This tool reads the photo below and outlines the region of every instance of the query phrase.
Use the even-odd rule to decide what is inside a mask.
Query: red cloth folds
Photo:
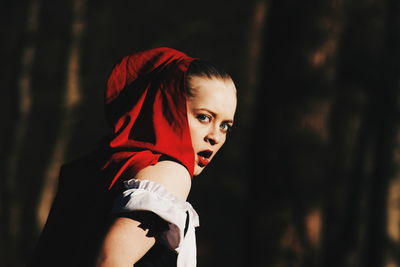
[[[109,185],[109,190],[120,177],[131,178],[144,167],[157,163],[162,154],[184,165],[192,178],[194,169],[194,155],[187,118],[185,88],[185,74],[190,64],[194,59],[179,51],[169,48],[163,47],[143,51],[124,57],[114,68],[108,80],[105,95],[105,111],[107,119],[113,130],[113,134],[107,145],[111,152],[111,156],[107,163],[103,166],[103,170],[113,168],[115,174]]]

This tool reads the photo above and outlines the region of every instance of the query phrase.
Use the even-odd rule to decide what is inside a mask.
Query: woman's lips
[[[210,161],[208,161],[210,160],[202,156],[198,156],[199,165],[202,167],[203,167],[207,166]]]
[[[208,165],[210,161],[210,158],[213,153],[213,151],[209,150],[203,150],[198,153],[198,163],[200,167],[204,167]]]

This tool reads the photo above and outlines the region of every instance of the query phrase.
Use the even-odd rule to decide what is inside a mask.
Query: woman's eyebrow
[[[209,109],[207,108],[198,108],[195,110],[200,111],[205,111],[209,113],[213,116],[215,117],[217,114]]]

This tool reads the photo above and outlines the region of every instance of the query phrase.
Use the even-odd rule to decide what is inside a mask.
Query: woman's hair
[[[192,77],[202,77],[212,79],[214,78],[219,79],[225,80],[226,79],[232,79],[230,74],[220,68],[218,68],[213,64],[207,61],[203,60],[195,59],[190,64],[186,73],[186,79],[188,80]],[[186,87],[187,94],[191,96],[192,94],[190,86]],[[187,85],[189,84],[187,81]]]
[[[218,68],[213,64],[209,62],[204,60],[200,60],[196,59],[190,63],[189,67],[187,71],[187,77],[195,76],[202,77],[212,78],[227,79],[231,79],[231,76],[225,71],[219,68]]]

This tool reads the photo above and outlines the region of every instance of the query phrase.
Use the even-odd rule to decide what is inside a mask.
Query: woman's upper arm
[[[131,266],[144,256],[150,248],[154,245],[155,241],[154,233],[148,232],[154,230],[146,225],[146,220],[149,213],[142,213],[138,215],[136,211],[135,216],[129,217],[119,217],[115,219],[106,233],[97,257],[97,267],[122,266]],[[180,164],[173,161],[161,161],[155,165],[149,166],[138,172],[135,178],[141,180],[149,180],[161,184],[166,190],[175,195],[182,200],[186,200],[191,187],[191,179],[189,173],[185,167]]]
[[[97,267],[126,266],[133,266],[139,259],[143,257],[146,253],[155,243],[155,237],[151,236],[147,236],[149,229],[143,229],[140,222],[131,218],[119,217],[112,223],[105,236],[98,255],[96,265]]]

